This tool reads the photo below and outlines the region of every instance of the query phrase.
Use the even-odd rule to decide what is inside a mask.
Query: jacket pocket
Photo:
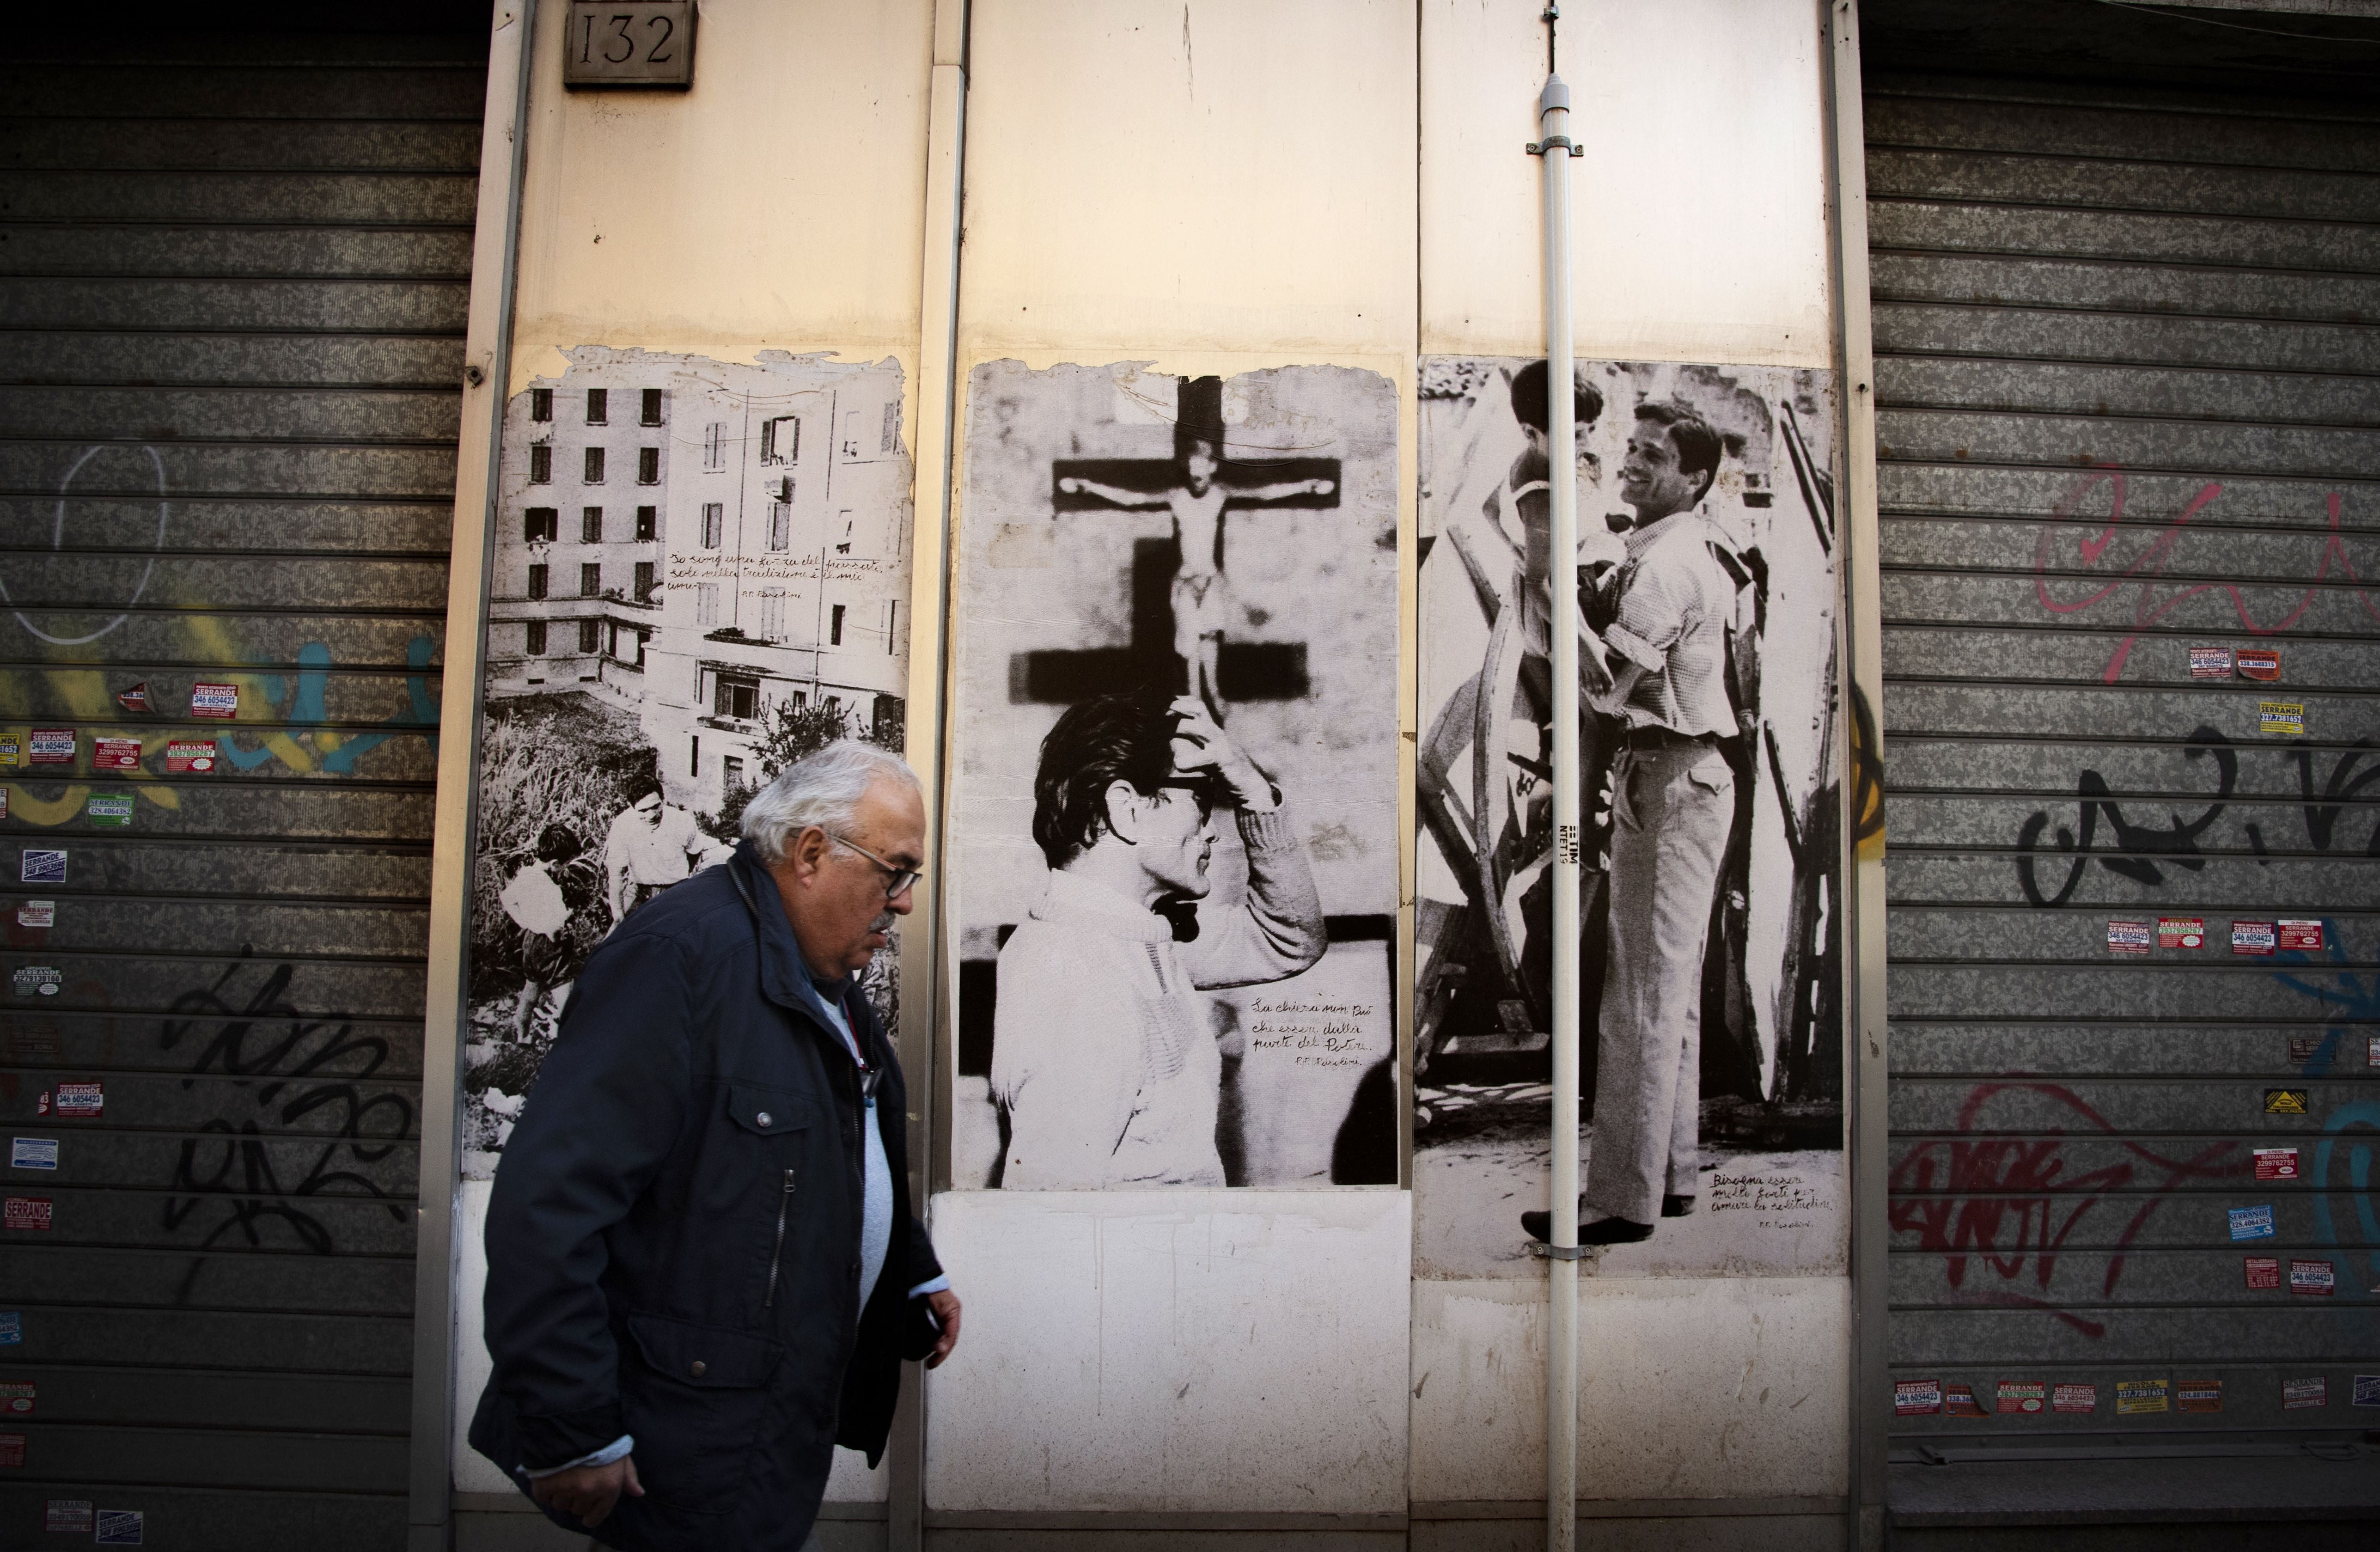
[[[719,1516],[732,1510],[747,1477],[771,1394],[766,1385],[783,1356],[783,1345],[753,1333],[638,1314],[625,1321],[639,1361],[622,1364],[622,1400],[640,1481],[651,1498],[683,1511]]]

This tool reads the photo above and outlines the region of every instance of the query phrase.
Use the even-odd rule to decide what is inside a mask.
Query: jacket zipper
[[[771,1262],[763,1308],[772,1307],[779,1279],[782,1255],[791,1201],[796,1187],[798,1170],[789,1168],[784,1170],[779,1214],[777,1218]]]

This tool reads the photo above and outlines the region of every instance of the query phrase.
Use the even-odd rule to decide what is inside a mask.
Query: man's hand
[[[931,1352],[925,1361],[925,1366],[929,1369],[937,1367],[951,1354],[958,1340],[962,1318],[962,1303],[953,1291],[943,1289],[924,1295],[940,1328],[941,1335]]]
[[[591,1529],[609,1517],[621,1496],[644,1497],[631,1455],[606,1465],[576,1467],[530,1480],[531,1495],[539,1504],[577,1516],[583,1524]]]
[[[1177,720],[1171,745],[1175,776],[1187,776],[1210,772],[1231,790],[1237,806],[1255,812],[1269,811],[1277,806],[1272,784],[1215,721],[1205,703],[1196,696],[1185,696],[1172,701],[1171,709]]]

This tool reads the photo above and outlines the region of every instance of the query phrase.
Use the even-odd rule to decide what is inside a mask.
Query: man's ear
[[[820,828],[812,825],[796,833],[787,856],[798,877],[806,879],[817,873],[833,843]]]
[[[1118,780],[1110,782],[1102,794],[1102,810],[1107,830],[1124,844],[1137,844],[1138,823],[1141,816],[1138,793],[1127,781]]]

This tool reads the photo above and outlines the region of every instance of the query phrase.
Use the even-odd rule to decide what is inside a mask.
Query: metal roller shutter
[[[2372,1166],[2380,1134],[2380,115],[2308,99],[2251,101],[2072,83],[1870,76],[1866,84],[1887,686],[1893,1365],[1901,1459],[1944,1459],[2029,1443],[2082,1454],[2180,1435],[2245,1456],[2355,1436],[2380,1417],[2354,1403],[2380,1369],[2380,1244]],[[2244,677],[2240,650],[2277,650],[2277,674]]]
[[[486,44],[482,20],[464,37],[219,34],[145,44],[120,17],[82,39],[16,40],[5,75],[6,174],[0,174],[0,543],[5,737],[17,741],[5,831],[8,987],[0,1097],[12,1139],[0,1304],[1,1546],[49,1545],[49,1516],[140,1514],[143,1546],[176,1548],[401,1547],[405,1535],[416,1175],[434,731]],[[67,762],[41,765],[45,737],[71,737]],[[187,745],[212,740],[212,770],[193,766]],[[230,721],[204,716],[211,697],[236,699]]]

